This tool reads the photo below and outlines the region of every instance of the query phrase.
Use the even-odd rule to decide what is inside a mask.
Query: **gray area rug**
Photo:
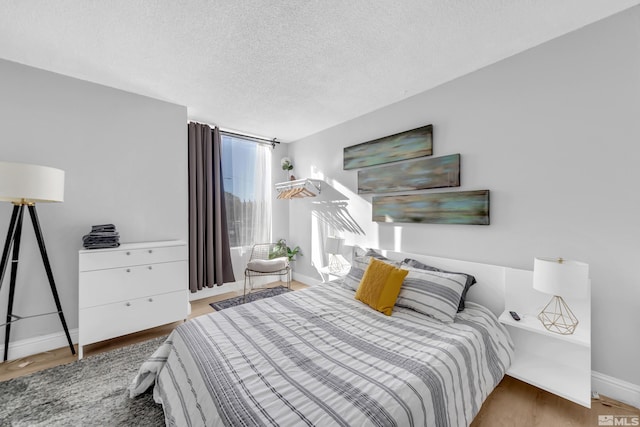
[[[262,299],[271,297],[292,291],[284,286],[278,286],[271,288],[265,288],[264,290],[256,291],[248,295],[246,301],[247,303]],[[237,297],[231,298],[212,303],[209,304],[214,310],[219,311],[223,309],[240,305],[244,303],[242,295]]]
[[[162,407],[153,401],[152,388],[144,394],[134,399],[129,398],[128,387],[142,363],[156,350],[166,337],[158,338],[89,357],[82,360],[0,383],[0,426],[22,427],[27,426],[164,426],[164,419]]]

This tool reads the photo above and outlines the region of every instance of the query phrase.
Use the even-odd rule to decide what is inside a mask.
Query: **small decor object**
[[[281,166],[284,171],[285,171],[287,178],[287,180],[294,180],[290,177],[292,176],[290,172],[293,168],[293,165],[289,157],[283,157],[281,160]]]
[[[348,170],[394,162],[404,160],[432,155],[432,125],[428,125],[422,127],[396,134],[348,147],[344,148],[344,170]]]
[[[583,298],[587,296],[589,277],[589,264],[577,261],[566,260],[562,258],[535,258],[534,262],[533,283],[533,288],[538,291],[553,295],[551,301],[543,308],[538,317],[546,329],[552,332],[564,335],[573,334],[579,322],[561,295],[568,297]]]
[[[83,248],[88,249],[116,248],[120,246],[119,239],[119,235],[114,224],[103,224],[101,225],[93,225],[91,232],[83,237]]]
[[[270,254],[269,253],[269,258],[272,259],[280,257],[287,257],[290,262],[295,260],[295,258],[298,254],[302,256],[301,250],[298,245],[292,249],[287,244],[285,239],[280,239],[274,246]]]
[[[0,162],[0,200],[13,203],[13,210],[0,264],[0,287],[2,283],[11,252],[11,266],[9,296],[6,323],[0,326],[5,326],[4,355],[4,360],[7,360],[9,347],[11,327],[13,323],[28,317],[34,317],[54,314],[58,314],[66,336],[72,354],[76,354],[62,309],[46,248],[36,209],[36,203],[63,202],[64,196],[64,184],[65,174],[63,170],[43,166],[18,163]],[[20,316],[13,314],[13,309],[21,239],[25,206],[29,212],[42,259],[56,307],[57,311],[38,315]]]
[[[453,224],[489,225],[489,190],[452,192],[374,197],[372,201],[372,211],[373,221],[382,222]]]
[[[460,187],[460,153],[446,156],[434,158],[425,158],[414,161],[410,161],[384,166],[365,169],[358,171],[358,194],[374,193],[395,192],[448,187]]]

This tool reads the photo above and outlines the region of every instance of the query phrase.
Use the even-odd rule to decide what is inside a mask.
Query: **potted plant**
[[[281,160],[281,166],[284,171],[285,171],[287,178],[287,180],[293,180],[296,178],[289,172],[293,169],[293,165],[291,161],[288,157],[283,157]]]
[[[286,256],[290,262],[295,260],[296,254],[302,256],[301,250],[299,246],[295,246],[293,249],[288,246],[285,239],[279,239],[273,248],[271,253],[269,255],[269,259]]]

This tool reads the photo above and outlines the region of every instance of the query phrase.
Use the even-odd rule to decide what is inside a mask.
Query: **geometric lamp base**
[[[340,274],[345,268],[345,266],[336,254],[329,254],[329,272],[333,274]]]
[[[558,334],[567,335],[573,334],[579,322],[562,297],[555,295],[540,313],[538,317],[547,330]]]

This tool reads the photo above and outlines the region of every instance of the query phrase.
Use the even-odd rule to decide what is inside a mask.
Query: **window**
[[[272,154],[270,145],[261,144],[239,137],[222,134],[222,169],[229,236],[231,247],[246,247],[258,243],[266,243],[271,241],[271,158]]]

